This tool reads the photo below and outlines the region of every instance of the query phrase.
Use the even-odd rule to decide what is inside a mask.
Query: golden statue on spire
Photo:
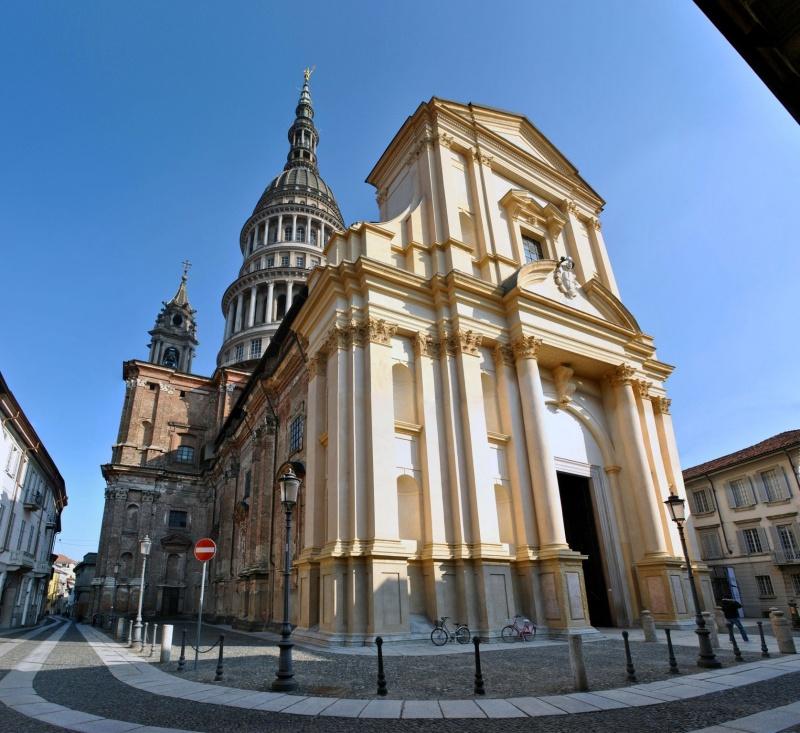
[[[304,72],[304,79],[307,84],[308,82],[315,69],[315,64],[314,66],[305,68],[303,74]]]

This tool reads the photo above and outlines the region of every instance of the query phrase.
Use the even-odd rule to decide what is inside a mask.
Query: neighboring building
[[[95,590],[95,577],[97,553],[91,552],[85,554],[82,560],[75,567],[75,583],[70,601],[70,609],[72,617],[78,621],[90,621],[93,613],[93,600],[96,595]]]
[[[75,568],[78,562],[64,555],[58,554],[53,561],[53,572],[47,592],[47,612],[55,614],[62,614],[67,611],[75,583]]]
[[[591,631],[592,625],[630,625],[647,608],[662,626],[689,622],[692,616],[679,540],[662,502],[672,488],[682,494],[683,484],[664,382],[672,371],[620,299],[598,219],[604,203],[573,166],[527,119],[514,113],[434,98],[420,106],[401,128],[366,180],[377,188],[381,223],[358,223],[343,231],[333,197],[316,173],[316,135],[307,78],[292,131],[288,168],[268,188],[239,239],[246,267],[222,299],[228,326],[213,377],[184,374],[162,363],[126,362],[127,393],[112,463],[102,468],[109,483],[97,571],[106,591],[114,587],[112,567],[125,555],[130,578],[142,564],[135,545],[146,532],[154,539],[144,598],[145,614],[195,611],[201,566],[191,557],[191,544],[206,533],[217,541],[205,610],[213,619],[256,630],[281,620],[283,525],[277,479],[290,464],[304,479],[292,536],[296,561],[290,588],[296,633],[335,643],[358,644],[375,637],[407,638],[441,614],[465,621],[479,634],[495,634],[515,612],[531,616],[552,633]],[[280,324],[259,322],[263,302],[276,322],[275,287],[248,264],[262,248],[269,266],[273,230],[298,236],[299,217],[325,235],[305,243],[320,259],[304,286],[285,287],[287,311]],[[253,333],[263,340],[249,353],[243,341]],[[112,594],[105,591],[97,607],[109,609]],[[711,600],[710,583],[702,577],[702,592]]]
[[[55,536],[61,529],[61,513],[68,502],[63,478],[4,379],[0,374],[0,488],[0,628],[34,625],[45,612],[46,595],[52,570],[52,554]]]
[[[701,558],[711,569],[714,594],[717,601],[726,596],[733,596],[743,604],[745,615],[755,617],[767,616],[771,606],[786,611],[788,602],[800,599],[800,429],[776,435],[752,446],[685,470],[683,474],[692,515],[692,524]]]

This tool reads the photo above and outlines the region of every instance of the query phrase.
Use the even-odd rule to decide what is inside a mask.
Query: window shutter
[[[758,486],[758,492],[759,498],[762,502],[766,503],[770,500],[768,491],[767,480],[762,472],[759,477]]]
[[[758,534],[761,541],[762,552],[770,552],[770,544],[766,530],[767,529],[763,527],[758,527]]]
[[[775,551],[779,553],[783,552],[783,548],[778,531],[778,528],[774,525],[769,526],[769,532],[771,536],[771,544]]]
[[[749,555],[749,550],[747,542],[744,533],[744,531],[740,529],[741,530],[736,530],[737,540],[740,550],[740,554],[745,555]]]
[[[728,498],[729,507],[733,509],[737,507],[733,490],[732,485],[729,483],[726,487],[726,491]]]
[[[784,481],[785,489],[784,498],[790,498],[792,495],[791,489],[791,485],[789,481],[784,467],[781,465],[781,471]]]
[[[751,476],[747,476],[747,481],[749,485],[749,501],[747,505],[755,504],[757,501],[755,488]],[[746,492],[748,490],[746,486]]]

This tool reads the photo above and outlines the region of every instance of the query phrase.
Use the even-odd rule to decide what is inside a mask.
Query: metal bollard
[[[382,649],[383,641],[382,637],[378,636],[375,641],[377,647],[378,663],[377,692],[378,696],[387,696],[387,689],[386,680],[384,672],[384,667]]]
[[[184,671],[186,660],[185,656],[186,636],[187,632],[185,626],[182,630],[181,650],[177,668],[176,672],[180,672]]]
[[[624,649],[625,647],[627,681],[636,683],[637,679],[635,675],[635,669],[633,663],[629,645],[629,635],[628,631],[622,631],[622,635],[624,643]]]
[[[133,646],[133,627],[134,625],[132,621],[129,622],[128,631],[128,641],[127,646],[130,648],[134,647]]]
[[[140,640],[140,653],[143,653],[146,642],[148,631],[149,622],[145,622],[143,626],[142,632]]]
[[[727,624],[730,640],[733,648],[734,654],[736,661],[744,661],[734,635],[733,626],[732,622]]]
[[[679,671],[677,663],[671,638],[671,631],[667,628],[665,631],[667,640],[669,659],[669,674],[679,674]]]
[[[481,667],[479,646],[480,644],[480,638],[476,634],[473,638],[475,661],[475,669],[474,694],[479,695],[485,695],[485,690]]]
[[[158,627],[158,625],[154,623],[153,626],[151,640],[149,655],[151,657],[153,656],[155,643],[156,643],[156,639]]]
[[[161,641],[160,656],[160,663],[169,662],[171,659],[171,652],[173,636],[173,626],[169,624],[164,624],[162,627]]]
[[[214,681],[219,681],[223,679],[223,659],[224,639],[224,635],[220,635],[219,640],[219,644],[218,661],[215,673]]]
[[[758,620],[757,624],[759,632],[761,644],[761,655],[764,659],[770,657],[770,655],[765,641],[765,637],[763,629],[763,622],[759,621]]]

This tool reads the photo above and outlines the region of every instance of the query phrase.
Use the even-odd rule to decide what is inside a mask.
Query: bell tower
[[[152,363],[174,369],[179,372],[190,373],[193,357],[197,346],[195,312],[191,307],[187,295],[186,284],[191,263],[183,261],[184,268],[180,284],[177,291],[170,301],[164,302],[153,329],[148,333],[152,337],[148,360]]]

